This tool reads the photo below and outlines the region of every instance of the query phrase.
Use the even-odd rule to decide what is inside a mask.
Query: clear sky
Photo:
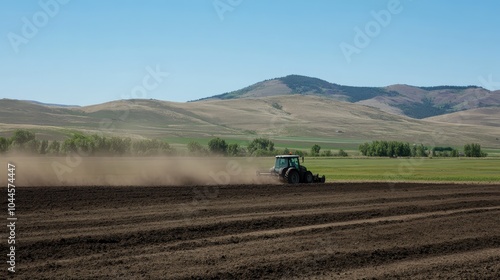
[[[316,77],[338,84],[357,86],[384,86],[399,83],[422,86],[443,85],[478,85],[491,89],[500,89],[500,0],[468,0],[309,0],[111,0],[107,1],[93,0],[0,0],[0,98],[27,99],[50,103],[88,105],[131,97],[150,98],[173,101],[187,101],[235,90],[263,80],[294,74]]]

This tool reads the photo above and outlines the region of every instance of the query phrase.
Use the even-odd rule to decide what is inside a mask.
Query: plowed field
[[[17,216],[17,261],[15,277],[21,279],[95,279],[99,278],[116,279],[296,279],[384,279],[475,278],[500,279],[500,185],[370,183],[343,183],[293,186],[277,185],[174,186],[162,187],[21,187],[16,190]]]

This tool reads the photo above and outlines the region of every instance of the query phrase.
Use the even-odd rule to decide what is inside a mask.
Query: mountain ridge
[[[446,85],[442,86],[425,86],[421,87],[402,84],[397,84],[384,87],[371,87],[347,86],[328,82],[322,79],[298,75],[288,75],[288,76],[267,80],[253,84],[242,89],[208,97],[193,101],[194,102],[209,100],[222,100],[244,98],[257,98],[282,95],[314,95],[352,103],[357,103],[378,108],[389,113],[403,115],[414,118],[420,119],[476,108],[480,108],[500,105],[500,91],[491,91],[475,85],[463,86]]]

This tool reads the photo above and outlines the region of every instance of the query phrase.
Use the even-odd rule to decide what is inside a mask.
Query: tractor
[[[274,176],[278,177],[280,181],[285,182],[290,184],[307,183],[325,183],[325,177],[324,175],[320,177],[319,174],[313,175],[313,173],[307,170],[305,166],[300,165],[299,156],[297,155],[279,155],[275,157],[275,165],[267,172],[257,172],[257,176]]]

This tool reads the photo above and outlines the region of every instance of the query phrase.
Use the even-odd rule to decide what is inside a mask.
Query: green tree
[[[319,145],[316,144],[312,146],[311,149],[311,155],[314,156],[319,156],[321,148]]]
[[[382,157],[386,156],[393,157],[398,157],[405,156],[403,157],[416,156],[425,156],[426,149],[423,145],[411,147],[409,143],[405,142],[393,141],[374,141],[371,143],[364,143],[359,146],[358,149],[362,155],[367,156],[375,156]]]
[[[419,145],[417,145],[415,151],[415,157],[427,157],[426,148],[421,144]]]
[[[150,142],[152,141],[148,139],[144,139],[146,140],[142,140],[134,141],[132,144],[132,152],[136,155],[144,155],[142,156],[150,155],[152,154],[151,150],[153,145]]]
[[[208,142],[208,146],[209,150],[212,154],[225,155],[227,154],[228,145],[227,144],[224,140],[218,137],[213,139],[212,139]]]
[[[464,147],[464,153],[466,157],[472,157],[472,148],[471,144],[465,144]]]
[[[262,150],[266,152],[267,155],[268,153],[267,152],[273,152],[274,150],[274,143],[268,139],[264,138],[256,138],[248,145],[247,149],[249,154],[254,155],[257,150]],[[265,152],[261,152],[261,154],[263,153]]]
[[[76,152],[78,151],[76,143],[74,138],[69,138],[64,140],[61,147],[61,151],[64,153]]]
[[[237,156],[241,154],[241,149],[239,145],[240,144],[235,143],[233,144],[229,144],[227,149],[228,155],[233,156]]]
[[[32,132],[27,130],[23,130],[19,129],[14,132],[14,134],[11,139],[13,144],[16,145],[22,145],[30,141],[35,140],[35,134]]]
[[[403,144],[402,148],[402,152],[401,156],[403,156],[407,157],[411,156],[411,151],[410,144],[407,142]]]
[[[76,152],[79,153],[90,154],[94,153],[95,145],[93,141],[90,137],[80,133],[76,133],[72,135],[72,137],[67,139],[63,142],[62,149],[64,153]]]
[[[48,153],[50,154],[54,154],[55,155],[59,154],[60,150],[60,142],[56,141],[52,141],[49,145],[48,149]]]
[[[390,157],[397,157],[398,147],[398,143],[395,141],[389,141],[391,142],[387,142],[387,146],[386,155]]]
[[[360,153],[364,156],[372,156],[369,153],[370,148],[370,144],[368,143],[363,143],[365,144],[361,144],[358,149],[359,149]]]
[[[49,143],[48,145],[48,140],[42,140],[40,143],[39,153],[42,154],[46,154],[47,152],[48,147]]]
[[[4,138],[5,137],[0,137],[0,153],[3,153],[7,151],[9,147],[9,143],[8,139]]]
[[[474,143],[470,143],[472,144],[465,144],[464,147],[464,153],[466,157],[485,157],[488,155],[482,151],[481,152],[481,148],[480,144]]]
[[[208,152],[205,147],[204,147],[199,143],[195,141],[192,141],[187,144],[188,151],[190,154],[199,156],[206,155]]]
[[[109,154],[111,149],[111,143],[109,139],[104,136],[100,136],[96,134],[92,135],[91,134],[90,138],[93,143],[94,149],[94,153]]]
[[[11,137],[10,141],[13,148],[20,151],[31,152],[35,153],[37,150],[39,143],[36,139],[34,133],[30,131],[26,130],[22,130],[20,129],[15,131],[13,136]]]
[[[377,143],[375,149],[376,156],[383,157],[389,156],[388,151],[389,153],[389,145],[387,141],[377,141]]]
[[[115,155],[123,155],[127,153],[131,150],[132,142],[130,138],[111,137],[110,142],[110,152]]]

